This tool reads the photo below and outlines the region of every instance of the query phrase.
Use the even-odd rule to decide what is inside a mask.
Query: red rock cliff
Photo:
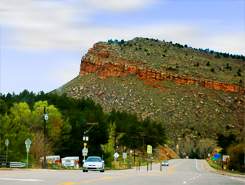
[[[138,78],[147,80],[148,84],[151,84],[151,82],[157,82],[169,80],[174,82],[179,85],[197,84],[204,87],[217,90],[244,93],[245,89],[241,88],[241,87],[230,84],[225,83],[201,78],[194,78],[184,75],[177,74],[173,72],[163,71],[159,71],[155,70],[149,66],[145,66],[143,62],[138,62],[130,60],[120,57],[115,54],[111,53],[107,47],[103,45],[99,44],[95,44],[82,59],[80,69],[79,77],[87,75],[95,72],[99,72],[99,78],[106,78],[112,76],[122,76],[128,74],[135,74]],[[164,88],[159,85],[155,85],[154,87],[159,88]]]

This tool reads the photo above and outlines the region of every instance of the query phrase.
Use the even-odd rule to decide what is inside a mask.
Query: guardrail
[[[16,162],[10,162],[10,168],[21,168],[26,166],[26,163]]]
[[[9,163],[4,162],[0,162],[0,168],[9,168],[10,167],[10,163],[8,162]]]

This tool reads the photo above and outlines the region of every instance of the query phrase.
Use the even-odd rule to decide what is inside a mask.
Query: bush
[[[237,75],[240,76],[241,76],[241,69],[239,68],[237,72]]]
[[[215,71],[214,68],[211,68],[211,72],[214,72]]]
[[[229,165],[229,169],[232,169],[237,170],[241,172],[244,172],[245,168],[244,163],[245,149],[244,151],[245,145],[244,143],[238,143],[240,144],[230,146],[227,151],[228,155],[230,155],[230,159],[231,159],[229,163],[230,163]]]
[[[229,69],[230,68],[229,63],[227,63],[226,68],[227,69]]]
[[[208,61],[206,65],[209,66],[210,66],[210,62]]]

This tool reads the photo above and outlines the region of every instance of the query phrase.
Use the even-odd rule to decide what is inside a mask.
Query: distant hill
[[[162,122],[166,126],[168,138],[180,140],[186,138],[201,138],[205,137],[214,138],[218,132],[225,134],[233,133],[240,137],[244,137],[244,106],[245,102],[244,95],[245,90],[244,79],[245,63],[244,56],[232,55],[199,49],[194,49],[189,47],[153,39],[143,38],[136,38],[129,41],[119,41],[98,42],[82,57],[79,75],[76,78],[54,91],[61,93],[65,92],[71,97],[77,98],[86,97],[91,98],[96,102],[101,104],[106,112],[111,111],[113,107],[117,110],[125,110],[131,112],[135,112],[141,120],[149,117],[153,120]]]

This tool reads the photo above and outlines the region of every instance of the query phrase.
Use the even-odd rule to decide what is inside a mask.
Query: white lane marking
[[[197,160],[195,158],[196,162],[196,166],[197,170],[202,171],[200,172],[204,172],[198,168],[197,164]]]
[[[21,179],[7,178],[0,178],[0,180],[10,180],[23,181],[43,181],[45,180],[33,179]]]
[[[186,181],[184,181],[183,184],[186,184]]]

